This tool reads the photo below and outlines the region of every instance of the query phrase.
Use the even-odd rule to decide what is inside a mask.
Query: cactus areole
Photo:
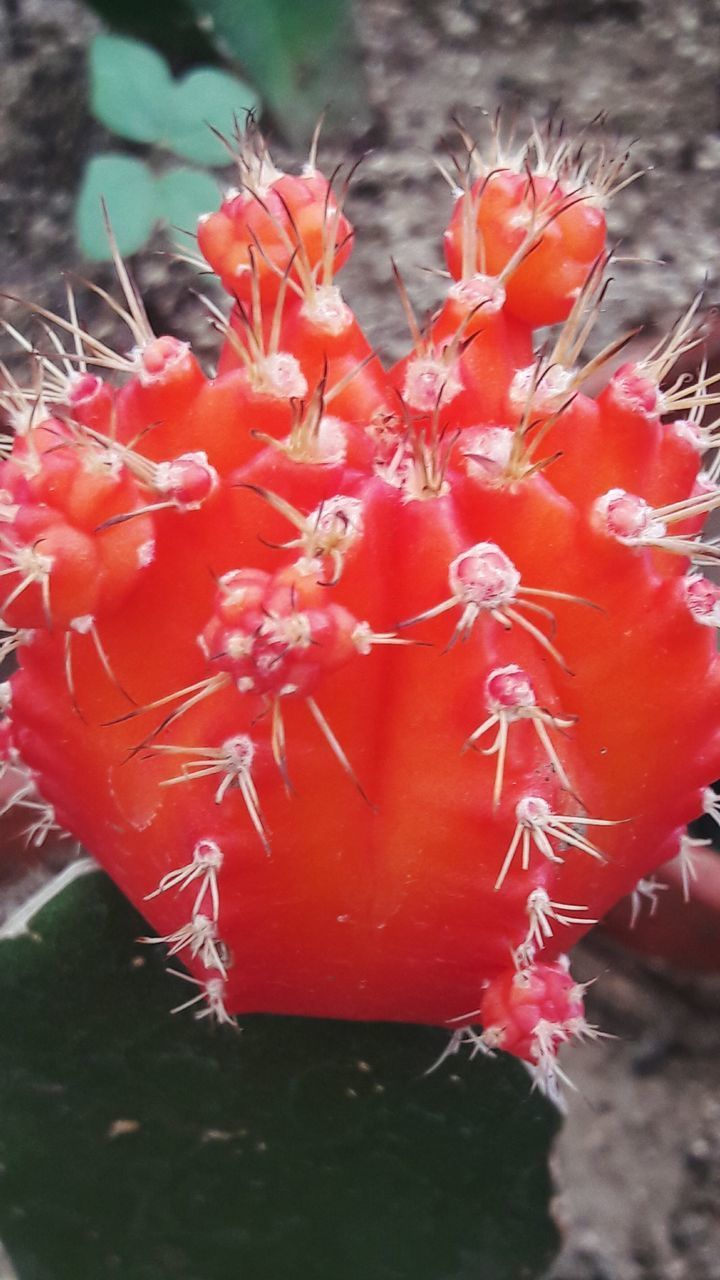
[[[32,361],[31,377],[7,375],[3,397],[9,427],[1,470],[3,652],[17,651],[19,667],[4,689],[3,751],[36,844],[58,827],[81,842],[147,917],[150,937],[187,970],[180,998],[199,1016],[259,1012],[435,1023],[455,1032],[450,1045],[515,1052],[547,1083],[558,1047],[573,1035],[592,1034],[564,955],[585,929],[675,853],[692,858],[684,827],[706,807],[707,786],[720,774],[718,590],[702,573],[720,554],[701,534],[706,514],[720,505],[717,471],[703,456],[720,442],[704,410],[719,399],[698,358],[698,380],[667,385],[675,359],[699,341],[695,305],[642,362],[622,364],[595,398],[585,383],[623,344],[582,355],[606,287],[606,201],[625,180],[620,162],[578,157],[564,140],[537,134],[522,154],[468,152],[444,240],[449,279],[440,308],[420,325],[398,280],[411,331],[409,354],[386,371],[335,283],[354,242],[341,184],[326,181],[312,158],[299,177],[278,172],[254,130],[239,146],[240,186],[199,222],[198,246],[231,297],[228,313],[206,303],[221,343],[217,373],[202,369],[187,342],[154,333],[122,263],[117,262],[130,341],[120,355],[80,327],[72,294],[68,319],[44,313],[44,355],[15,332]]]

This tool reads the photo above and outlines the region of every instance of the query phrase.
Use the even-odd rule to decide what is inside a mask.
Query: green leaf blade
[[[166,172],[157,178],[158,199],[163,219],[170,227],[194,233],[200,214],[214,211],[220,202],[221,194],[220,189],[214,179],[207,174],[184,166],[179,166]]]
[[[165,133],[169,100],[174,86],[165,60],[152,48],[136,40],[112,35],[96,36],[90,48],[90,96],[91,108],[96,118],[114,133],[131,141],[142,143],[156,143]]]
[[[232,137],[236,119],[243,126],[249,111],[255,112],[259,106],[256,93],[241,81],[230,75],[212,68],[199,68],[192,71],[175,85],[172,97],[172,110],[168,113],[163,142],[174,153],[197,163],[213,166],[226,166],[230,161],[227,150],[213,132],[213,128],[228,138]]]
[[[86,257],[94,261],[103,261],[111,257],[102,209],[104,202],[121,254],[129,256],[145,244],[160,213],[155,178],[140,160],[117,153],[109,153],[91,158],[85,169],[75,209],[75,227],[78,246]]]

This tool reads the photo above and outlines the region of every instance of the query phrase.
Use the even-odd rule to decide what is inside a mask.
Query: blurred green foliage
[[[227,166],[229,153],[212,131],[211,126],[231,138],[235,118],[243,118],[247,111],[257,109],[257,97],[250,87],[227,73],[211,67],[194,69],[176,80],[171,74],[166,60],[149,46],[138,41],[110,35],[95,37],[90,50],[90,105],[95,117],[113,132],[130,141],[161,146],[190,161],[211,166]]]
[[[176,67],[181,68],[200,63],[211,63],[217,56],[212,38],[203,31],[198,21],[198,17],[189,0],[86,0],[87,5],[101,17],[110,29],[153,45],[167,55]]]
[[[363,130],[368,122],[350,0],[173,0],[86,0],[118,34],[97,36],[90,49],[90,106],[98,121],[129,143],[158,145],[195,164],[213,166],[226,164],[228,156],[210,126],[231,137],[235,117],[242,121],[247,109],[258,111],[258,93],[237,77],[242,70],[259,89],[264,106],[271,111],[277,128],[296,145],[306,145],[321,114],[331,128]],[[105,260],[109,253],[99,199],[104,198],[121,252],[129,254],[142,247],[157,221],[174,224],[180,209],[183,229],[193,230],[198,215],[218,202],[209,178],[183,166],[158,179],[132,155],[113,153],[94,158],[86,168],[76,210],[76,234],[81,251],[90,259]],[[226,70],[211,65],[197,66],[198,61],[222,63]]]
[[[356,132],[367,124],[360,55],[353,23],[352,0],[188,0],[207,32],[211,32],[229,58],[237,59],[260,90],[280,129],[297,145],[307,142],[320,114],[325,111],[328,127],[347,130],[352,122]]]
[[[155,144],[193,162],[209,166],[225,166],[229,154],[212,129],[231,137],[236,121],[258,106],[253,90],[234,77],[216,68],[198,68],[175,80],[164,58],[150,46],[133,39],[109,35],[96,37],[90,49],[90,106],[96,118],[115,134],[133,143]],[[157,221],[193,231],[199,215],[218,206],[219,188],[209,174],[182,165],[156,176],[139,158],[119,153],[96,155],[86,166],[76,208],[76,228],[78,243],[86,257],[99,260],[109,257],[109,249],[102,210],[104,200],[121,253],[130,254],[143,246]]]
[[[78,244],[85,256],[92,260],[103,261],[109,257],[109,247],[103,212],[104,205],[121,254],[128,255],[142,249],[157,222],[164,223],[177,228],[193,230],[200,214],[215,207],[219,198],[219,188],[211,175],[186,167],[175,167],[158,176],[154,175],[141,160],[119,153],[107,153],[91,158],[86,168],[77,201],[75,215]]]
[[[296,145],[307,143],[319,115],[325,110],[328,127],[360,132],[368,123],[360,57],[353,21],[352,0],[152,0],[86,0],[112,28],[152,44],[180,68],[218,59],[228,63],[231,69],[247,75],[272,113],[276,128]]]

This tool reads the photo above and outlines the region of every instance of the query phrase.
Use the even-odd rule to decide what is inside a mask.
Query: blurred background
[[[304,160],[317,117],[326,111],[319,160],[327,173],[340,161],[360,160],[348,199],[348,213],[360,233],[343,287],[379,351],[392,358],[404,349],[405,324],[388,263],[395,257],[419,314],[440,299],[441,235],[452,197],[433,159],[446,163],[457,141],[457,120],[482,139],[498,106],[522,136],[531,118],[564,117],[571,132],[606,114],[608,146],[632,147],[632,166],[644,173],[610,208],[610,227],[618,258],[597,341],[643,324],[639,346],[666,329],[702,288],[708,312],[720,298],[720,5],[717,0],[454,0],[169,0],[152,4],[116,0],[5,0],[0,9],[0,289],[56,310],[64,307],[63,271],[72,270],[108,288],[113,280],[96,196],[104,189],[117,235],[145,298],[154,330],[192,338],[200,354],[213,352],[217,338],[187,292],[197,273],[182,257],[192,253],[192,221],[234,175],[205,120],[230,133],[234,103],[255,109],[282,166]],[[720,980],[632,954],[598,931],[579,949],[574,968],[579,979],[600,978],[589,994],[590,1019],[616,1038],[574,1049],[570,1071],[577,1090],[554,1154],[558,1217],[566,1242],[548,1280],[720,1280]],[[116,318],[92,296],[83,302],[83,319],[110,346],[119,339]],[[206,80],[180,95],[169,77],[190,78],[201,70]],[[720,339],[711,313],[708,342],[711,362],[720,358]],[[4,317],[28,330],[21,308],[7,301]],[[16,362],[14,343],[3,335],[0,356]],[[45,873],[40,865],[25,876],[25,887]]]

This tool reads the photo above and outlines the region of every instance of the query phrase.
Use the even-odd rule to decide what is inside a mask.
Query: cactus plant
[[[385,371],[334,280],[354,244],[342,182],[327,182],[312,155],[299,176],[279,172],[253,126],[238,147],[239,185],[198,225],[198,246],[232,298],[230,316],[206,302],[222,341],[217,374],[202,370],[186,341],[153,332],[124,265],[117,262],[131,349],[119,354],[81,328],[72,294],[67,320],[36,308],[54,343],[41,355],[18,333],[37,375],[26,383],[9,375],[3,398],[11,424],[3,463],[2,618],[20,666],[4,688],[3,750],[36,843],[56,826],[72,834],[107,870],[155,930],[144,941],[163,946],[193,984],[177,1001],[224,1023],[247,1011],[436,1024],[450,1029],[449,1050],[517,1054],[544,1088],[557,1091],[557,1048],[574,1036],[593,1036],[565,954],[590,925],[677,851],[690,877],[694,845],[685,832],[720,770],[720,665],[714,648],[720,590],[701,574],[720,549],[701,537],[704,515],[720,506],[716,467],[702,471],[703,453],[718,441],[702,412],[719,398],[702,366],[694,383],[666,384],[677,357],[699,342],[698,301],[643,361],[621,365],[594,399],[587,380],[623,347],[622,338],[590,359],[582,354],[606,290],[606,202],[625,182],[623,161],[575,148],[549,131],[516,152],[497,137],[486,158],[469,138],[444,239],[448,271],[445,301],[420,325],[398,277],[412,337],[409,355]],[[558,326],[538,348],[535,329]]]

